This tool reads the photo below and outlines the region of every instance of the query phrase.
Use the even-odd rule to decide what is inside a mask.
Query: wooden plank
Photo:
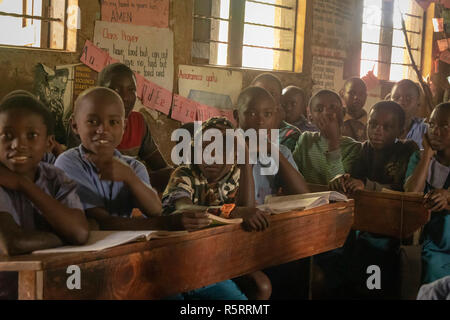
[[[156,299],[187,291],[268,267],[292,261],[334,249],[343,245],[353,222],[354,201],[332,204],[310,210],[276,215],[270,218],[270,227],[262,232],[246,232],[238,225],[231,225],[196,231],[180,238],[158,239],[143,243],[134,243],[99,252],[89,253],[48,255],[44,257],[39,255],[27,256],[34,261],[40,261],[43,269],[43,299]],[[66,273],[67,265],[79,265],[81,272],[81,289],[69,290],[65,284],[70,275]],[[31,287],[27,292],[33,292]]]
[[[411,237],[414,232],[418,230],[428,222],[431,213],[423,207],[423,196],[418,196],[394,194],[366,191],[358,191],[355,195],[355,217],[353,229],[365,231],[401,239]]]
[[[43,276],[42,271],[31,271],[25,270],[27,271],[20,271],[19,274],[18,297],[21,300],[33,300],[42,299],[43,295]]]

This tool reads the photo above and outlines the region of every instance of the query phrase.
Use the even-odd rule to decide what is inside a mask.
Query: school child
[[[198,164],[193,163],[180,166],[173,173],[162,198],[165,215],[176,211],[197,213],[198,220],[186,217],[182,222],[185,229],[194,230],[208,226],[211,221],[206,218],[200,218],[206,211],[227,218],[233,218],[242,217],[245,229],[252,231],[261,231],[267,228],[269,224],[266,214],[255,208],[254,193],[254,186],[251,167],[248,162],[243,164],[226,163],[226,154],[230,150],[215,150],[215,155],[221,158],[222,164],[215,163],[207,164],[210,159],[204,159]],[[230,279],[210,286],[182,294],[179,298],[240,299],[245,297]],[[270,280],[261,272],[256,272],[239,279],[239,283],[251,281],[256,284],[258,291],[249,297],[256,299],[268,299],[270,295]],[[223,148],[226,148],[226,129],[235,129],[229,120],[222,118],[212,118],[202,124],[201,128],[194,135],[202,135],[210,129],[219,129],[223,137]],[[204,141],[202,147],[202,154],[205,149],[211,142]],[[220,210],[209,208],[213,206],[221,206]]]
[[[411,157],[406,175],[405,191],[418,192],[425,192],[424,206],[432,211],[430,220],[425,226],[423,231],[422,260],[422,283],[429,283],[446,276],[450,275],[450,217],[449,213],[450,191],[450,103],[442,103],[433,110],[428,123],[428,133],[424,135],[423,144],[424,149],[420,155],[418,151]]]
[[[261,174],[262,169],[268,166],[273,159],[271,155],[266,160],[264,156],[260,156],[257,163],[253,165],[253,173],[255,192],[255,199],[257,204],[263,204],[266,196],[280,193],[285,195],[306,193],[309,192],[308,188],[292,157],[291,151],[284,144],[279,144],[279,160],[278,173],[271,175],[265,175]],[[276,114],[278,106],[273,97],[268,91],[263,88],[254,86],[244,89],[240,94],[237,100],[237,104],[234,116],[239,127],[245,131],[249,129],[255,129],[258,133],[260,129],[267,129],[270,134],[270,129],[274,129],[278,128],[278,120]],[[303,269],[301,267],[309,263],[305,259],[263,270],[269,277],[272,283],[273,299],[284,298],[286,293],[298,293],[300,286],[304,286],[303,280],[303,275],[298,271]],[[269,147],[271,142],[263,142],[267,143]]]
[[[350,172],[350,170],[357,158],[361,149],[361,144],[351,138],[342,136],[341,129],[343,118],[343,111],[342,102],[338,94],[330,90],[320,90],[310,99],[309,106],[313,124],[317,126],[320,132],[305,132],[300,136],[293,154],[294,159],[300,171],[308,183],[326,185],[334,178],[339,175]]]
[[[330,182],[331,188],[346,193],[351,193],[363,189],[377,191],[386,188],[402,192],[409,160],[413,153],[418,151],[418,147],[414,141],[409,140],[403,141],[398,139],[404,130],[405,114],[400,105],[392,101],[382,101],[375,104],[370,111],[367,130],[368,141],[363,144],[359,159],[355,163],[350,174],[346,174]],[[367,232],[356,231],[355,240],[348,252],[349,290],[348,294],[361,298],[399,298],[400,278],[399,264],[400,260],[400,240]],[[366,285],[367,275],[367,268],[372,265],[378,265],[382,271],[381,284],[381,290],[369,290]]]
[[[122,140],[116,149],[122,154],[136,158],[145,164],[152,182],[153,187],[159,191],[162,192],[167,184],[168,180],[173,169],[169,167],[159,150],[152,136],[148,125],[141,113],[133,111],[136,101],[136,93],[137,85],[135,76],[132,70],[127,66],[121,63],[115,63],[107,66],[99,73],[97,82],[100,87],[107,87],[117,92],[123,100],[125,111],[126,124]],[[72,137],[72,146],[79,145],[79,139]]]
[[[397,102],[402,107],[405,112],[406,119],[404,132],[401,138],[403,139],[412,140],[416,142],[420,149],[423,149],[422,142],[422,137],[426,131],[427,127],[423,119],[416,116],[419,108],[420,102],[421,91],[418,85],[409,79],[403,79],[396,83],[391,90],[391,100]]]
[[[301,130],[301,132],[308,131],[318,131],[317,127],[316,127],[308,120],[307,111],[307,106],[308,102],[306,98],[306,94],[303,89],[295,86],[289,86],[284,88],[282,94],[281,102],[286,115],[285,119],[290,121],[288,122]],[[290,149],[293,151],[295,147],[295,143]]]
[[[126,230],[154,228],[155,219],[129,219],[134,208],[139,208],[145,216],[158,216],[161,212],[161,203],[157,194],[151,186],[148,174],[144,165],[131,157],[122,155],[116,148],[121,143],[125,124],[125,110],[122,100],[118,94],[109,88],[96,87],[84,91],[77,99],[74,106],[74,111],[71,125],[73,130],[80,138],[81,142],[79,146],[66,151],[57,158],[55,165],[65,171],[67,175],[78,183],[78,193],[88,216],[96,220],[99,225],[100,229],[113,230]]]
[[[255,183],[255,199],[257,204],[262,204],[267,195],[277,194],[278,190],[282,187],[282,193],[287,195],[292,194],[299,194],[309,192],[302,175],[298,170],[290,151],[286,146],[279,144],[279,165],[278,172],[274,175],[261,175],[261,169],[265,166],[269,166],[267,159],[259,159],[257,164],[253,165],[253,176]],[[238,124],[238,127],[244,130],[253,129],[257,132],[261,129],[266,129],[269,135],[271,129],[276,129],[278,124],[277,111],[277,104],[269,92],[260,87],[248,87],[241,92],[237,101],[237,108],[234,112],[234,116]],[[271,142],[265,142],[270,150]],[[258,141],[259,144],[264,142]]]
[[[300,129],[289,123],[284,120],[286,116],[283,108],[281,105],[282,85],[280,80],[274,75],[270,73],[262,73],[253,79],[251,86],[261,87],[267,90],[272,96],[276,102],[277,108],[275,115],[277,116],[277,125],[276,127],[280,129],[279,134],[279,140],[280,144],[285,145],[292,153],[296,143],[301,133]]]
[[[76,183],[68,178],[62,171],[49,164],[40,161],[51,144],[49,134],[53,129],[53,122],[51,114],[39,101],[31,96],[23,94],[16,94],[3,99],[0,105],[0,254],[13,255],[29,253],[35,250],[60,246],[66,243],[78,245],[84,244],[88,237],[88,224],[79,198],[76,193]],[[17,299],[17,272],[0,272],[0,299]]]
[[[367,98],[367,88],[363,80],[356,77],[354,77],[347,80],[340,92],[340,95],[343,101],[346,113],[343,121],[342,131],[342,135],[351,137],[357,141],[363,142],[367,140],[366,132],[367,116],[367,112],[363,109]]]

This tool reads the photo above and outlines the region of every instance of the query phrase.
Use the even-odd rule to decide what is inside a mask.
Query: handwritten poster
[[[101,0],[101,15],[103,21],[139,25],[143,25],[164,28],[168,28],[169,14],[169,0],[126,0],[128,1],[120,0]]]
[[[343,66],[344,64],[342,60],[316,56],[314,56],[312,66],[313,92],[314,93],[321,89],[331,89],[338,92],[342,87],[344,83],[343,74]]]
[[[242,88],[242,72],[206,67],[201,67],[184,65],[180,65],[178,73],[179,94],[202,104],[223,109],[232,109]]]
[[[73,97],[72,101],[76,100],[80,93],[87,89],[95,86],[97,81],[97,73],[88,67],[84,65],[75,65],[74,76],[73,93]]]
[[[145,79],[141,87],[141,96],[142,96],[141,100],[143,105],[151,109],[157,110],[167,115],[169,114],[170,109],[172,102],[172,92],[169,91]]]
[[[108,54],[104,51],[95,46],[91,41],[87,40],[81,54],[80,61],[88,66],[95,71],[100,72],[107,64],[108,58]]]
[[[173,97],[171,118],[179,121],[183,123],[192,122],[196,120],[197,116],[197,109],[198,103],[176,94],[174,94]]]
[[[354,0],[314,0],[313,5],[313,24],[312,47],[312,51],[313,55],[317,55],[338,58],[345,58],[350,39],[350,34],[352,26],[354,7]]]
[[[107,52],[112,58],[116,59],[130,67],[134,71],[139,73],[147,79],[170,91],[173,89],[173,76],[174,72],[173,61],[173,33],[170,29],[162,28],[150,27],[100,21],[96,21],[94,33],[94,44],[101,49]]]

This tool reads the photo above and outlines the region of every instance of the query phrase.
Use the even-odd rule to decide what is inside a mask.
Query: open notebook
[[[350,201],[345,195],[335,191],[327,191],[325,192],[319,192],[302,194],[285,196],[270,196],[266,197],[264,204],[258,206],[259,209],[270,213],[275,214],[297,210],[305,210],[310,209],[324,205],[328,204],[332,201]]]
[[[98,251],[135,241],[147,241],[151,239],[173,237],[184,235],[188,233],[187,231],[164,231],[151,230],[147,231],[90,231],[88,242],[84,245],[78,246],[66,246],[34,251],[33,254],[50,253],[86,252],[91,251]]]

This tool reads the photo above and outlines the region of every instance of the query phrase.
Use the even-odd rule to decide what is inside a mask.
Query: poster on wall
[[[178,77],[179,95],[195,101],[201,104],[221,109],[232,109],[242,88],[242,73],[237,71],[219,69],[215,68],[180,65],[178,72]]]
[[[344,82],[343,76],[343,72],[344,62],[339,59],[328,58],[324,57],[314,56],[313,59],[312,66],[313,94],[322,89],[331,89],[338,92],[342,89]]]
[[[65,65],[52,68],[40,63],[38,63],[35,67],[34,87],[33,92],[46,107],[47,105],[55,120],[55,137],[58,142],[65,145],[66,139],[66,132],[67,124],[65,121],[65,115],[72,109],[73,95],[74,65]]]
[[[313,24],[312,47],[312,54],[317,55],[344,59],[346,57],[346,53],[350,40],[350,34],[352,30],[352,24],[354,8],[354,0],[315,0],[313,3]]]
[[[169,16],[169,0],[130,0],[126,1],[120,0],[101,0],[101,15],[102,21],[139,25],[143,25],[164,28],[168,28]]]
[[[94,45],[103,50],[112,58],[117,60],[127,65],[135,72],[140,73],[143,77],[170,91],[173,91],[173,77],[174,73],[173,60],[173,31],[163,28],[150,27],[100,21],[96,21],[94,32]]]

